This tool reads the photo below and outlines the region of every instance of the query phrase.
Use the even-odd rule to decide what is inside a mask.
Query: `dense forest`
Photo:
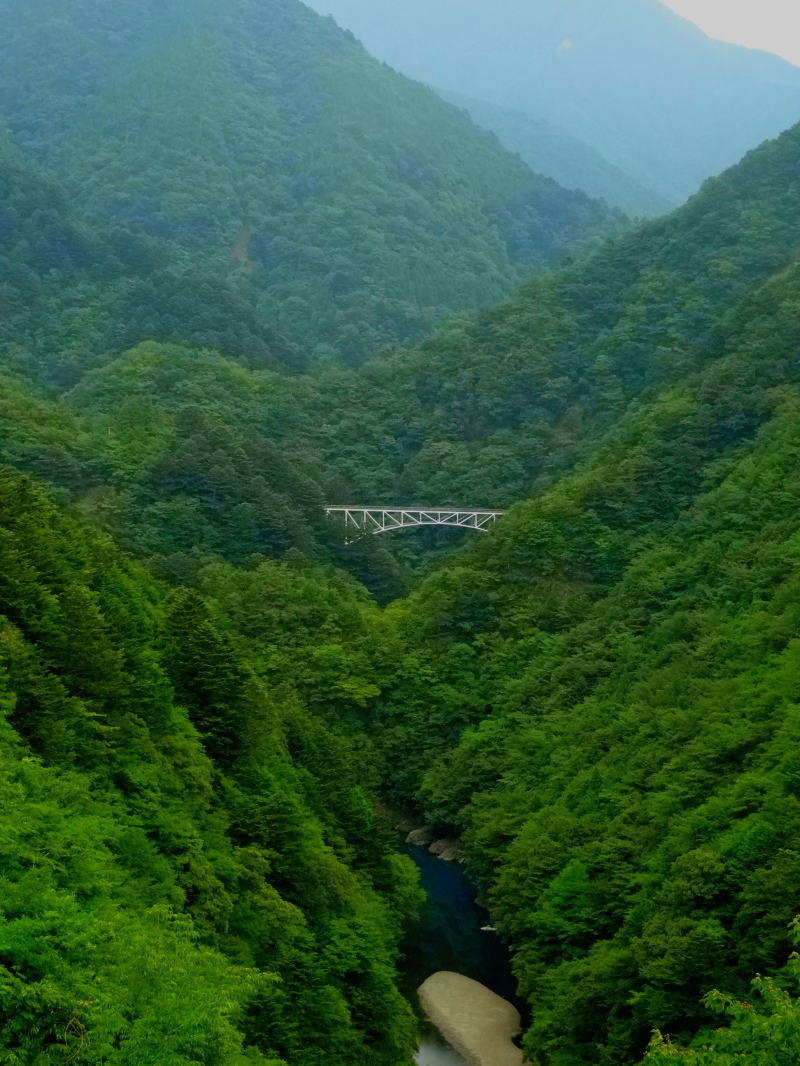
[[[201,0],[159,3],[124,0],[34,0],[8,10],[0,50],[0,111],[16,144],[55,179],[89,225],[106,233],[113,255],[125,259],[125,281],[113,319],[116,336],[97,338],[100,353],[127,339],[179,339],[206,344],[255,360],[276,353],[288,365],[331,357],[356,365],[375,351],[424,336],[442,314],[491,306],[539,266],[619,222],[601,204],[537,175],[435,94],[380,65],[349,35],[296,0],[234,0],[222,6]],[[276,335],[301,346],[293,352],[276,351]]]
[[[392,74],[333,24],[290,0],[185,5],[39,1],[14,12],[0,55],[0,548],[0,1061],[10,1065],[245,1066],[412,1066],[418,1022],[401,989],[403,938],[423,902],[414,866],[399,853],[384,808],[403,809],[460,840],[531,1008],[524,1048],[536,1066],[795,1065],[800,1058],[800,765],[798,549],[800,542],[800,125],[752,152],[672,214],[631,229],[596,203],[539,178],[425,89]],[[423,532],[349,542],[323,509],[327,502],[467,504],[510,508],[488,537]]]
[[[26,479],[7,470],[0,483],[2,763],[2,918],[0,940],[0,1010],[3,1061],[11,1063],[100,1062],[177,1064],[200,1063],[396,1064],[409,1062],[414,1037],[411,1013],[395,987],[396,944],[403,919],[417,906],[416,882],[372,812],[370,784],[349,738],[307,711],[293,686],[266,685],[256,664],[241,653],[233,617],[214,614],[195,590],[166,592],[102,536],[63,514]],[[357,591],[338,581],[335,596],[304,620],[309,584],[327,579],[301,567],[296,583],[287,567],[250,574],[247,579],[283,588],[283,606],[272,605],[275,625],[283,614],[301,659],[318,653],[319,630],[357,629],[364,605]],[[225,600],[241,578],[219,571],[212,578]],[[255,660],[260,643],[250,635],[247,645]]]

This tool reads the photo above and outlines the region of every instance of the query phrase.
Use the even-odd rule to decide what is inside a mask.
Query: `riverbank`
[[[427,979],[419,988],[419,1000],[426,1014],[445,1039],[469,1066],[524,1066],[523,1052],[512,1042],[521,1032],[521,1016],[514,1006],[478,982],[454,972],[440,971]]]

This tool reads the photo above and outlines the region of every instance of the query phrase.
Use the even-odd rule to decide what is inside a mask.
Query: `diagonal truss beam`
[[[377,534],[424,526],[443,526],[467,529],[485,534],[505,512],[501,510],[493,510],[474,508],[425,508],[403,507],[373,507],[332,505],[325,508],[327,516],[342,516],[346,530],[352,533]]]

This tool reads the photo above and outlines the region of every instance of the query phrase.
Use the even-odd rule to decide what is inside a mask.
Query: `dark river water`
[[[406,960],[405,973],[410,994],[431,974],[443,970],[453,971],[477,980],[522,1009],[516,997],[516,984],[511,972],[509,955],[502,941],[493,933],[481,929],[490,923],[490,916],[476,904],[477,889],[461,865],[442,862],[422,847],[407,847],[407,853],[418,866],[428,899],[422,921],[415,929],[405,951]],[[424,1029],[417,1059],[418,1066],[464,1066],[463,1061],[434,1031]]]

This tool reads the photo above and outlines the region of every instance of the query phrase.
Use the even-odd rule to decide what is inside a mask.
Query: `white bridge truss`
[[[475,532],[486,533],[505,512],[500,510],[440,508],[327,506],[326,513],[330,516],[342,516],[346,530],[354,534],[376,534],[426,526],[444,526],[467,529]]]

